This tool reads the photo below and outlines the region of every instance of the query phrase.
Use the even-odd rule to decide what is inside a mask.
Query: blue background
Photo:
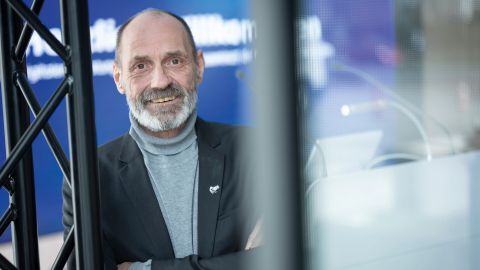
[[[206,69],[203,83],[199,88],[199,95],[198,114],[203,118],[208,120],[233,124],[247,124],[251,122],[248,112],[248,101],[250,93],[244,74],[248,74],[248,66],[243,64],[211,67]],[[245,1],[144,1],[110,0],[108,1],[89,1],[89,11],[91,27],[98,19],[114,18],[117,27],[135,13],[149,7],[160,8],[177,14],[181,16],[196,14],[220,14],[224,20],[248,18],[248,6]],[[61,207],[62,203],[61,190],[62,174],[43,136],[41,134],[35,141],[33,147],[37,208],[38,234],[43,234],[62,230],[61,217]],[[124,96],[118,93],[111,75],[94,76],[95,109],[97,132],[97,142],[99,146],[128,131],[129,126],[128,115],[128,108]],[[49,121],[68,156],[68,145],[67,122],[65,101],[60,106]],[[42,22],[49,28],[60,28],[60,21],[58,1],[46,1],[40,15]],[[62,79],[46,79],[31,83],[38,99],[43,105],[59,84]],[[31,51],[26,61],[30,67],[40,63],[61,63],[60,58],[44,54],[36,58]],[[246,47],[242,44],[238,46],[225,45],[221,46],[198,47],[206,51],[227,50]],[[8,194],[3,189],[0,193],[0,211],[5,211],[8,206]],[[113,51],[102,53],[93,53],[92,59],[114,59]],[[5,158],[5,145],[0,143],[0,155],[2,164]],[[10,239],[10,233],[8,229],[1,239],[2,242]],[[0,138],[3,142],[5,134],[1,133]],[[3,117],[0,121],[3,127]]]

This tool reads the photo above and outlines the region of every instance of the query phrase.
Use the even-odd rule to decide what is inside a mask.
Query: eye
[[[174,68],[178,68],[182,67],[186,63],[185,59],[179,56],[174,56],[166,60],[165,64],[167,67]]]
[[[174,59],[170,59],[172,60],[170,61],[172,65],[179,65],[181,63],[180,59],[176,58],[172,58]]]
[[[147,60],[147,62],[143,61],[140,61],[135,63],[131,66],[130,71],[133,74],[140,74],[146,72],[150,69],[151,65]]]

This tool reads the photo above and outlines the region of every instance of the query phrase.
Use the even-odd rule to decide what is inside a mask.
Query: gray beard
[[[127,102],[132,115],[141,126],[148,129],[153,132],[168,131],[179,127],[186,122],[195,109],[198,97],[196,89],[192,91],[180,90],[178,88],[171,90],[156,90],[146,91],[136,100],[131,100],[127,98]],[[173,108],[173,110],[151,112],[145,108],[145,102],[163,95],[165,91],[176,92],[180,91],[183,96],[183,101],[180,108]]]

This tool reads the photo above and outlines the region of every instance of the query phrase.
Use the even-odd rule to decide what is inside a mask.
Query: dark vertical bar
[[[75,1],[68,1],[62,0],[62,21],[67,45],[71,48],[71,61],[67,70],[71,70],[71,74],[74,79],[71,95],[67,96],[67,103],[69,114],[69,118],[71,154],[71,178],[73,189],[74,221],[75,227],[75,252],[77,269],[103,269],[103,264],[99,202],[99,187],[97,169],[97,158],[93,90],[89,28],[89,21],[87,1],[83,0]]]
[[[0,24],[1,40],[2,92],[6,150],[7,157],[29,125],[29,112],[28,107],[23,98],[20,91],[16,88],[13,77],[14,71],[19,70],[25,71],[25,63],[19,63],[14,61],[13,52],[14,45],[20,34],[22,23],[20,19],[6,3],[0,0],[1,23]],[[39,269],[38,243],[35,199],[32,155],[31,150],[28,150],[18,164],[12,175],[14,182],[15,191],[12,196],[12,200],[17,209],[17,216],[12,226],[14,249],[17,267],[20,269]]]
[[[262,1],[252,1],[253,14],[256,22],[258,37],[256,41],[255,80],[254,100],[256,125],[254,130],[253,155],[259,159],[255,164],[261,164],[256,169],[258,179],[262,179],[263,189],[262,204],[265,208],[265,227],[263,231],[265,235],[265,247],[260,269],[304,269],[303,260],[302,206],[301,199],[303,193],[299,160],[299,104],[298,100],[299,88],[296,82],[295,39],[295,28],[297,8],[294,0],[264,0]]]
[[[71,153],[75,147],[75,130],[73,110],[74,107],[73,102],[73,96],[69,93],[66,97],[66,104],[68,131],[69,145],[70,153]],[[65,46],[70,39],[69,24],[67,6],[67,2],[70,0],[60,0],[61,21],[62,27],[62,41]],[[76,266],[75,254],[77,244],[73,248],[73,252],[70,254],[66,265],[68,269],[74,269]],[[72,177],[74,168],[70,166],[71,171],[70,182],[71,182],[70,186],[72,190],[72,201],[74,200],[73,185],[73,181]],[[65,74],[71,74],[71,64],[66,62],[65,69]],[[70,154],[70,160],[70,164],[76,164],[76,157]],[[74,240],[78,235],[71,229],[75,226],[72,226],[68,234],[71,234],[73,231]],[[66,242],[68,237],[67,237],[64,232],[64,246]]]
[[[269,194],[261,201],[265,208],[265,226],[264,230],[266,246],[260,269],[304,269],[303,262],[303,250],[301,198],[301,187],[302,183],[299,170],[298,107],[298,87],[296,83],[295,52],[295,28],[296,6],[293,0],[266,0],[252,2],[254,18],[257,24],[258,38],[256,42],[255,81],[254,97],[257,124],[254,133],[254,156],[258,156],[260,165],[256,169],[258,179],[262,179],[264,185],[262,194]]]

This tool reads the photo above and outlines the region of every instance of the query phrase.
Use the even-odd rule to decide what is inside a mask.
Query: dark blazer
[[[198,255],[193,255],[180,259],[175,259],[172,244],[157,200],[148,176],[141,151],[128,133],[99,148],[98,153],[102,231],[104,237],[103,246],[106,269],[116,269],[117,264],[127,261],[131,262],[152,259],[152,269],[237,269],[248,257],[253,256],[251,251],[243,252],[248,237],[256,222],[253,208],[246,204],[252,202],[253,187],[250,167],[242,150],[246,148],[239,145],[243,128],[211,123],[198,119],[195,127],[197,131],[199,158],[198,217]],[[66,233],[73,224],[71,193],[69,186],[64,183],[63,188],[64,201],[63,210],[63,221]],[[218,185],[220,190],[212,195],[209,189]]]

